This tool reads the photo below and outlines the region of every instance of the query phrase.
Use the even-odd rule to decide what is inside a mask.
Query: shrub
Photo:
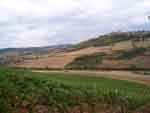
[[[85,69],[97,69],[97,65],[102,63],[103,58],[104,54],[100,54],[96,53],[98,54],[89,55],[85,55],[77,58],[72,62],[68,64],[67,64],[65,68],[68,69],[82,69],[80,70]]]
[[[136,48],[132,49],[122,52],[116,59],[131,59],[139,55],[144,53],[146,50],[145,48],[137,48],[135,49]]]

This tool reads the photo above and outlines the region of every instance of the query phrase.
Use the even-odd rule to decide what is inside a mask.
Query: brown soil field
[[[48,68],[52,68],[57,69],[55,68],[63,69],[65,65],[69,63],[75,59],[76,58],[83,55],[88,55],[99,52],[109,52],[111,51],[111,47],[109,46],[105,46],[107,47],[91,47],[83,49],[76,51],[64,53],[57,54],[55,55],[51,55],[48,57],[40,58],[38,59],[26,60],[23,62],[16,64],[15,67],[33,68],[44,68],[42,69]]]
[[[140,55],[142,56],[138,56],[134,58],[125,60],[121,60],[115,59],[117,60],[113,59],[107,59],[103,60],[102,64],[101,64],[97,67],[102,68],[107,68],[105,67],[112,69],[110,68],[115,69],[121,69],[128,68],[132,68],[132,66],[136,66],[136,68],[146,69],[150,69],[150,58],[149,60],[150,56],[148,55],[149,56]]]
[[[81,49],[77,51],[69,52],[64,54],[71,55],[87,55],[99,52],[106,53],[110,53],[112,51],[111,46],[104,46],[102,47],[91,47],[83,49]]]
[[[25,60],[22,62],[18,63],[12,66],[15,67],[31,68],[35,68],[46,69],[46,68],[53,69],[64,69],[64,66],[69,63],[73,61],[76,58],[83,55],[88,55],[96,53],[103,53],[110,54],[117,51],[131,49],[132,47],[131,41],[123,41],[125,42],[120,42],[115,44],[112,48],[112,46],[94,47],[91,47],[78,50],[70,52],[63,53],[51,54],[42,57],[41,55],[39,58],[36,58]],[[109,59],[103,60],[103,63],[97,67],[102,68],[106,68],[104,67],[111,68],[128,68],[131,66],[136,64],[139,68],[149,68],[150,66],[150,62],[149,58],[150,56],[139,56],[129,60],[121,60]]]
[[[43,69],[48,68],[54,68],[54,69],[56,68],[63,69],[65,65],[72,61],[76,56],[61,55],[60,56],[56,56],[52,57],[44,58],[29,60],[23,62],[16,65],[16,67],[31,68],[39,68]]]

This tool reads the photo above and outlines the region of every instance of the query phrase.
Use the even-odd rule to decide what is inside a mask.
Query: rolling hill
[[[71,48],[71,45],[67,44],[65,45],[57,45],[53,46],[41,47],[36,47],[22,48],[12,48],[0,49],[0,54],[10,54],[15,53],[21,55],[37,54],[41,54],[39,55],[43,54],[47,54],[51,52],[54,52],[52,53],[57,52],[55,53],[60,52],[69,51],[68,47],[69,48]]]
[[[150,38],[150,32],[146,31],[139,31],[135,32],[112,32],[112,33],[100,36],[99,36],[96,38],[91,39],[80,43],[75,45],[74,47],[78,49],[89,47],[94,46],[94,47],[101,46],[107,46],[111,45],[110,46],[117,43],[130,40],[140,38],[138,39],[142,38],[146,38],[144,39]]]
[[[6,66],[10,65],[20,62],[24,61],[25,60],[39,58],[41,56],[47,55],[52,53],[53,54],[64,52],[67,52],[72,50],[72,45],[67,44],[65,45],[59,45],[53,46],[41,47],[37,47],[21,48],[12,48],[0,49],[0,64],[3,65],[8,65]]]
[[[64,45],[60,46],[35,48],[18,49],[20,54],[23,53],[27,53],[29,52],[31,54],[24,54],[21,56],[16,55],[14,58],[16,61],[10,64],[9,66],[14,67],[24,68],[43,69],[149,69],[150,67],[150,61],[148,60],[150,57],[150,32],[146,31],[140,31],[136,32],[115,32],[108,34],[86,41],[77,44],[71,45]],[[12,49],[8,52],[8,49],[6,49],[8,54],[9,53],[16,51]],[[0,51],[1,53],[5,53],[2,51]],[[11,60],[8,61],[11,62]]]

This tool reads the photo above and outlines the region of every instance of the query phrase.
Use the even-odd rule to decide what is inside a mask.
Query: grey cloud
[[[135,30],[143,28],[144,29],[148,29],[149,22],[146,20],[146,16],[149,15],[149,10],[150,4],[149,0],[128,0],[124,1],[112,0],[80,0],[38,0],[14,0],[12,3],[12,0],[1,0],[0,3],[0,48],[7,47],[19,47],[24,46],[22,47],[33,46],[39,46],[55,44],[70,43],[74,43],[88,39],[96,36],[102,34],[108,33],[113,31],[122,30]]]

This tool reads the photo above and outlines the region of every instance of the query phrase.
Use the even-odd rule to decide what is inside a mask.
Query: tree
[[[134,39],[131,39],[131,43],[133,48],[137,48],[137,47],[136,43],[140,40],[136,38],[132,38]]]

